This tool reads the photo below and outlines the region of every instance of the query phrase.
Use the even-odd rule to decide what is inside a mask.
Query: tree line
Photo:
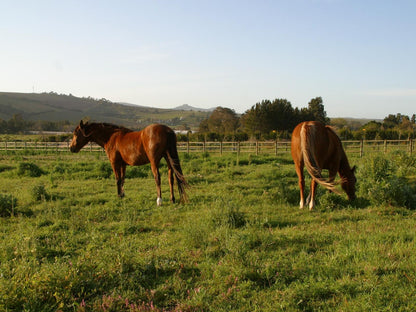
[[[312,99],[305,108],[294,108],[287,99],[263,100],[256,104],[239,117],[233,110],[227,108],[217,107],[209,117],[201,122],[197,136],[210,140],[236,140],[241,141],[251,139],[289,139],[292,131],[297,124],[303,121],[312,120],[318,120],[328,125],[330,120],[327,116],[321,96]]]
[[[243,141],[251,139],[267,140],[284,139],[290,139],[291,133],[296,125],[302,121],[317,120],[335,127],[342,140],[360,140],[364,139],[371,140],[377,139],[384,140],[392,139],[391,140],[415,138],[416,130],[416,115],[414,114],[410,117],[399,113],[395,115],[391,114],[379,121],[373,120],[366,123],[361,123],[357,121],[340,118],[333,118],[332,120],[328,117],[321,97],[317,97],[310,100],[307,107],[301,108],[294,108],[287,99],[264,100],[256,104],[240,116],[229,108],[217,107],[209,117],[201,122],[198,133],[194,134],[192,138],[199,141],[204,140]]]
[[[414,114],[410,117],[399,113],[397,114],[390,114],[382,120],[378,121],[373,120],[358,127],[351,125],[346,119],[338,118],[331,119],[331,124],[335,126],[341,139],[346,140],[389,140],[412,139],[416,139],[416,115]]]

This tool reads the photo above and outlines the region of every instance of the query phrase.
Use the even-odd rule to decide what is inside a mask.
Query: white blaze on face
[[[76,146],[77,138],[77,137],[74,133],[74,135],[71,142],[70,147],[70,148],[74,148]]]

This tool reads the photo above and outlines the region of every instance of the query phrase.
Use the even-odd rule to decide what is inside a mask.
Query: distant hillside
[[[192,111],[194,111],[211,112],[215,110],[215,108],[211,108],[207,109],[201,108],[193,107],[187,104],[184,104],[180,106],[174,108],[174,110]]]
[[[26,120],[41,121],[62,121],[67,120],[74,124],[86,117],[95,121],[109,122],[137,129],[156,122],[163,123],[175,127],[180,127],[187,126],[193,129],[197,128],[202,120],[207,118],[210,112],[206,111],[190,110],[163,109],[117,103],[114,103],[105,99],[81,98],[70,95],[64,95],[53,93],[18,93],[0,92],[0,119],[7,120],[11,119],[14,115],[19,114]]]

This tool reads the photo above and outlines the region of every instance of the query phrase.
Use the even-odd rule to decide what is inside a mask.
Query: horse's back
[[[303,155],[302,150],[307,150],[313,154],[315,159],[318,161],[321,168],[327,168],[334,163],[338,163],[342,152],[342,146],[339,138],[333,129],[329,126],[327,126],[318,121],[306,121],[297,125],[292,134],[292,156],[295,162],[303,161]]]
[[[303,157],[302,154],[302,149],[306,148],[306,146],[302,146],[306,143],[308,144],[309,148],[313,148],[315,150],[321,150],[328,146],[328,142],[329,140],[326,127],[324,124],[318,121],[306,121],[298,124],[295,128],[292,133],[291,144],[291,150],[294,161],[301,161]],[[306,141],[301,139],[303,135]]]

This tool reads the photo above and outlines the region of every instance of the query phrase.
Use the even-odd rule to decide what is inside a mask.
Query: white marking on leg
[[[313,210],[315,205],[315,202],[312,198],[309,203],[309,210]]]
[[[301,199],[299,208],[302,209],[304,208],[304,200],[302,200]]]
[[[162,204],[162,198],[158,197],[157,200],[157,206],[161,206]]]

